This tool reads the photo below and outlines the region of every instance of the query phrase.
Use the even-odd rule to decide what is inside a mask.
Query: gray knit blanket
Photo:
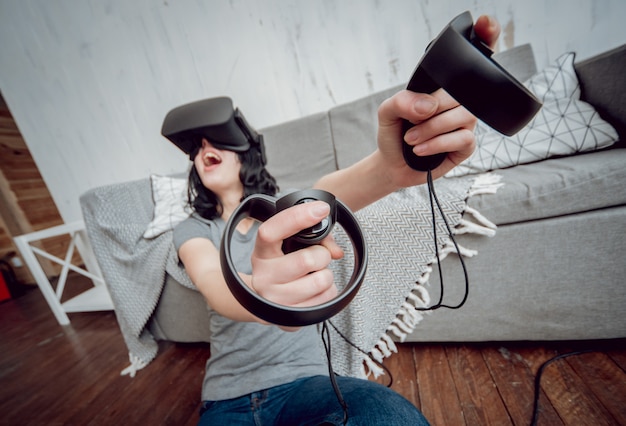
[[[178,258],[174,248],[171,230],[151,239],[145,239],[143,235],[153,216],[154,202],[149,178],[128,183],[95,188],[82,195],[80,201],[84,220],[90,240],[112,300],[120,329],[129,351],[130,365],[121,373],[134,376],[136,371],[148,365],[158,353],[158,344],[147,328],[148,322],[157,305],[165,283],[166,273],[187,287],[195,289],[184,269],[179,266]]]
[[[357,216],[363,228],[369,251],[369,262],[366,277],[359,292],[348,308],[331,319],[333,326],[331,330],[333,367],[338,374],[359,377],[381,374],[381,370],[371,359],[381,360],[397,350],[394,341],[402,340],[415,329],[423,316],[414,308],[427,306],[430,302],[426,285],[435,259],[435,250],[431,210],[427,187],[423,185],[396,192],[358,212]],[[102,187],[89,191],[81,197],[81,206],[90,239],[112,299],[120,328],[129,352],[130,366],[121,372],[132,376],[157,356],[158,344],[148,330],[147,324],[159,301],[167,273],[184,286],[195,289],[184,270],[179,265],[170,230],[149,241],[142,236],[153,215],[150,182],[147,178],[131,184]],[[444,178],[435,181],[435,188],[449,225],[457,233],[471,232],[492,236],[496,226],[466,206],[467,199],[476,193],[494,193],[499,184],[497,176],[488,174],[476,177]],[[442,219],[437,217],[437,241],[442,259],[454,250]],[[351,275],[352,267],[349,249],[345,260],[333,265],[338,284]],[[339,230],[335,238],[345,247],[349,247],[346,236]],[[475,252],[461,248],[461,255],[472,256]]]
[[[414,331],[423,317],[423,312],[415,309],[432,306],[428,290],[429,277],[436,259],[431,207],[427,185],[400,190],[359,211],[357,216],[364,231],[369,252],[368,270],[363,284],[357,295],[348,307],[331,319],[332,360],[334,369],[338,374],[364,378],[371,374],[378,376],[384,372],[373,360],[380,362],[397,351],[395,341],[402,341]],[[499,176],[491,174],[469,177],[440,179],[434,182],[435,189],[452,234],[472,233],[487,236],[495,235],[496,226],[467,205],[468,198],[477,194],[494,193],[501,186]],[[447,226],[437,211],[436,216],[437,242],[441,261],[449,254],[457,251],[449,236]],[[352,269],[351,258],[335,267],[335,275],[340,281],[346,279]],[[476,251],[457,245],[463,256],[470,257],[476,255]],[[347,236],[340,234],[335,237],[346,246]]]

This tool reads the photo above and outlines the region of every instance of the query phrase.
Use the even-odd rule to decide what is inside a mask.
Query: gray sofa
[[[460,235],[457,240],[462,245],[478,251],[478,255],[466,260],[470,282],[470,294],[466,305],[458,310],[440,310],[426,316],[409,337],[408,341],[480,341],[593,339],[626,337],[626,289],[626,148],[620,141],[610,148],[582,154],[563,156],[495,171],[504,184],[495,195],[477,195],[469,199],[468,204],[498,226],[495,237]],[[262,130],[266,142],[270,169],[282,188],[306,188],[326,173],[348,166],[373,150],[376,143],[376,111],[381,101],[400,88],[396,87],[329,110]],[[114,220],[133,222],[143,227],[151,220],[153,207],[149,180],[142,180],[92,189],[80,198],[89,236],[100,243],[93,244],[105,279],[113,272],[107,259],[113,253],[131,249],[119,246],[104,248],[103,243],[111,234],[97,214],[106,205],[110,210],[111,194],[126,192],[132,195],[119,204]],[[626,73],[626,46],[575,64],[582,89],[582,98],[592,104],[604,119],[613,125],[623,141],[626,134],[626,91],[623,78]],[[209,341],[205,303],[199,293],[180,284],[169,274],[164,274],[165,283],[147,324],[148,331],[156,338],[182,342]],[[522,81],[536,72],[532,51],[528,45],[499,53],[498,61]],[[463,287],[458,259],[451,256],[443,261],[447,298],[461,300]],[[437,272],[431,278],[432,299],[437,299]],[[128,275],[129,280],[142,279]]]

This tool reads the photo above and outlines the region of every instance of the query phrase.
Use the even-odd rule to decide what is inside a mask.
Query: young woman
[[[245,196],[255,193],[275,195],[278,189],[274,180],[265,169],[259,146],[252,146],[244,152],[236,152],[214,144],[207,138],[200,138],[191,154],[193,166],[190,172],[190,203],[196,212],[174,230],[174,244],[190,278],[207,300],[212,334],[210,358],[207,362],[202,391],[203,409],[200,424],[243,424],[291,425],[344,424],[344,412],[330,383],[326,361],[316,326],[288,329],[265,323],[243,308],[229,291],[222,274],[219,255],[219,245],[226,221]],[[443,175],[470,155],[474,149],[473,130],[477,119],[441,89],[431,95],[402,91],[382,103],[379,109],[378,150],[351,167],[326,175],[314,186],[332,193],[355,211],[400,188],[425,183],[425,174],[409,168],[403,158],[401,144],[403,137],[419,156],[448,151],[447,159],[432,173],[435,178]],[[332,274],[327,268],[331,261],[342,256],[342,250],[329,238],[321,244],[286,254],[281,251],[282,241],[301,230],[314,226],[329,214],[329,206],[321,201],[296,205],[279,213],[262,224],[247,219],[239,223],[232,244],[234,262],[243,280],[260,295],[279,304],[293,306],[314,306],[334,298],[337,293]],[[428,424],[420,412],[408,401],[388,388],[366,380],[338,377],[338,384],[347,406],[348,425],[410,425]],[[474,29],[485,42],[494,45],[500,30],[498,23],[489,17],[480,17]],[[417,124],[403,136],[401,119]]]

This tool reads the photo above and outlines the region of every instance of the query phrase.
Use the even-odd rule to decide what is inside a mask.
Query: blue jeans
[[[199,425],[285,425],[289,426],[300,425],[343,424],[344,413],[327,376],[315,376],[297,380],[293,382],[234,399],[221,401],[204,401]],[[348,407],[348,425],[383,425],[387,426],[400,425],[429,425],[426,420],[416,407],[399,394],[380,384],[360,379],[345,377],[337,377],[338,386]]]

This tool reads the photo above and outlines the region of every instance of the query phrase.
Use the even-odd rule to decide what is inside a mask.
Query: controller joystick
[[[499,132],[508,136],[515,134],[532,119],[541,107],[541,102],[523,85],[491,58],[493,52],[474,33],[473,20],[470,12],[464,12],[453,19],[429,45],[417,66],[407,86],[407,90],[422,93],[432,93],[441,87],[478,118]],[[430,156],[418,156],[414,154],[412,146],[403,141],[403,153],[406,163],[412,168],[419,171],[428,171],[438,167],[445,159],[448,153],[441,153]],[[415,124],[403,120],[403,135]]]
[[[336,208],[336,201],[335,196],[327,192],[314,190],[316,192],[306,191],[297,191],[286,195],[276,201],[276,208],[277,212],[281,211],[293,206],[318,200],[326,202],[331,208],[330,215],[315,226],[301,231],[283,242],[283,253],[290,253],[310,245],[319,243],[330,234],[337,220]]]
[[[258,194],[247,197],[232,214],[226,225],[220,248],[220,261],[225,280],[230,290],[239,303],[256,316],[271,323],[286,326],[303,326],[319,323],[335,315],[347,306],[356,295],[363,281],[367,266],[367,250],[363,234],[357,219],[347,206],[326,191],[310,189],[290,193],[278,199],[266,195]],[[245,218],[250,217],[263,222],[279,212],[295,205],[318,200],[324,201],[331,207],[329,216],[313,227],[300,231],[283,242],[283,251],[287,253],[319,243],[330,234],[335,224],[339,223],[344,229],[351,240],[354,250],[354,269],[349,282],[334,299],[314,307],[293,307],[277,304],[260,296],[245,284],[237,272],[231,256],[231,241],[238,223]]]

